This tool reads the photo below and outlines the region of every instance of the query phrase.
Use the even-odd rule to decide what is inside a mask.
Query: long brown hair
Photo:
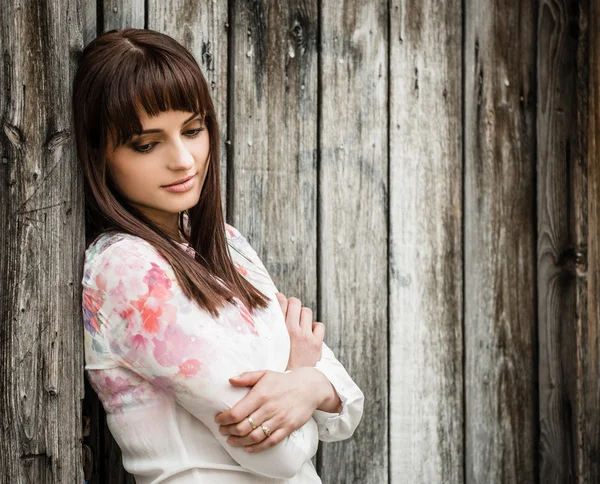
[[[144,29],[127,28],[103,33],[85,47],[74,81],[72,102],[74,126],[78,157],[83,166],[86,216],[86,246],[102,233],[113,230],[141,237],[157,249],[172,267],[179,282],[187,296],[216,317],[220,306],[237,296],[250,310],[268,307],[268,298],[243,277],[236,269],[228,251],[222,207],[220,183],[220,141],[218,124],[208,85],[193,55],[173,38],[160,32]],[[184,253],[161,228],[128,202],[112,180],[106,163],[106,149],[109,135],[115,142],[115,147],[125,143],[143,129],[136,110],[141,107],[151,116],[170,110],[188,111],[203,114],[210,139],[209,167],[198,203],[186,211],[189,224],[189,244],[195,251],[194,259]],[[187,237],[183,211],[178,218],[179,228]],[[220,278],[226,285],[221,285],[213,276]]]

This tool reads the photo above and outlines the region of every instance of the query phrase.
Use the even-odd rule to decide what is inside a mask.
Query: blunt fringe
[[[86,223],[86,247],[105,231],[116,231],[140,237],[152,245],[170,264],[185,294],[216,317],[225,301],[233,303],[236,296],[250,311],[268,306],[269,299],[241,275],[235,267],[227,248],[220,185],[220,139],[217,118],[207,82],[192,54],[173,38],[163,33],[146,29],[127,28],[104,32],[84,48],[73,84],[72,109],[78,158],[83,167]],[[190,257],[159,227],[128,202],[112,182],[106,161],[106,149],[109,138],[117,141],[115,147],[124,144],[143,128],[137,113],[141,106],[150,117],[169,110],[192,112],[203,115],[210,139],[209,166],[198,204],[179,214],[178,226],[195,252],[195,258]],[[220,285],[215,276],[225,283]]]

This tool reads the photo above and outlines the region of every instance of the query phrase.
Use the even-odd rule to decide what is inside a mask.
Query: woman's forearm
[[[342,402],[336,390],[327,377],[319,370],[313,367],[304,367],[315,371],[313,371],[315,379],[316,387],[310,391],[316,391],[320,397],[318,400],[319,404],[316,410],[320,410],[331,413],[340,413],[342,409]]]

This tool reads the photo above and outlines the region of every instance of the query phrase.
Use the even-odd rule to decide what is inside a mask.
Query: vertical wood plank
[[[592,434],[592,445],[589,445],[588,438],[583,429],[589,416],[585,413],[598,414],[599,400],[591,400],[592,405],[588,406],[583,389],[588,365],[584,359],[587,354],[583,347],[588,333],[588,218],[588,163],[594,163],[589,157],[588,140],[588,114],[591,84],[590,79],[590,44],[589,35],[590,1],[580,0],[571,23],[577,26],[578,38],[577,47],[574,53],[577,60],[576,84],[577,94],[577,136],[569,168],[569,226],[574,245],[575,255],[568,263],[575,264],[575,295],[576,313],[574,322],[577,336],[577,369],[570,368],[565,371],[577,373],[577,403],[570,418],[571,438],[576,438],[577,452],[574,457],[576,484],[590,483],[599,480],[598,472],[594,475],[590,471],[597,460],[598,450],[598,437]],[[596,83],[600,77],[596,75]],[[596,15],[600,12],[597,8]]]
[[[589,0],[589,99],[588,122],[587,185],[588,230],[587,234],[588,248],[588,284],[583,303],[587,303],[587,321],[582,321],[582,342],[581,351],[583,364],[582,375],[582,464],[582,473],[581,482],[600,482],[600,464],[598,457],[600,450],[600,351],[599,343],[600,333],[600,303],[599,299],[600,283],[600,246],[598,234],[600,233],[600,71],[600,2],[596,0]]]
[[[539,7],[538,19],[537,148],[538,292],[539,358],[540,482],[562,484],[578,482],[576,464],[581,443],[578,427],[580,423],[578,380],[581,372],[578,349],[579,332],[576,290],[577,276],[585,273],[581,266],[582,244],[576,240],[578,232],[569,227],[571,209],[580,210],[581,205],[573,205],[571,183],[574,167],[580,155],[577,142],[579,126],[578,120],[577,65],[577,36],[572,34],[578,13],[576,0],[542,0]]]
[[[316,264],[317,227],[316,223],[317,89],[317,0],[302,0],[297,2],[242,1],[234,3],[232,14],[231,104],[232,158],[230,169],[230,218],[258,252],[278,287],[287,297],[296,296],[317,315]]]
[[[145,11],[144,0],[96,0],[101,3],[103,18],[102,20],[104,32],[114,29],[121,29],[126,27],[145,28]],[[93,0],[84,0],[89,2]]]
[[[391,4],[390,67],[390,380],[390,410],[391,482],[463,484],[463,422],[462,245],[462,63],[462,6],[459,0],[442,1],[393,0]]]
[[[388,392],[386,383],[388,379],[388,221],[388,1],[370,1],[346,0],[341,2],[325,1],[321,3],[320,40],[322,58],[320,71],[319,142],[320,157],[319,176],[319,296],[320,314],[327,328],[326,341],[365,394],[364,417],[352,438],[346,441],[322,444],[320,472],[324,483],[351,483],[382,484],[388,482]]]
[[[73,143],[70,104],[71,83],[77,66],[75,53],[82,48],[80,6],[77,2],[0,2],[0,49],[4,55],[0,67],[0,126],[0,218],[2,225],[0,232],[0,362],[0,470],[2,481],[13,484],[82,482],[81,403],[83,396],[83,363],[81,341],[81,309],[78,303],[79,279],[83,264],[84,237],[83,186]]]
[[[82,26],[83,40],[83,46],[85,46],[97,36],[98,26],[97,5],[95,0],[82,0],[81,5]]]
[[[466,483],[537,483],[537,382],[535,188],[535,62],[537,13],[532,2],[503,2],[495,0],[466,0],[465,83],[465,327]]]
[[[228,17],[227,2],[201,2],[190,0],[172,0],[167,2],[156,0],[147,0],[147,28],[162,32],[173,37],[193,54],[200,67],[202,72],[211,88],[211,94],[217,115],[220,129],[221,143],[221,157],[220,161],[221,177],[221,188],[223,195],[223,214],[227,213],[225,196],[227,187],[227,125],[228,61]]]

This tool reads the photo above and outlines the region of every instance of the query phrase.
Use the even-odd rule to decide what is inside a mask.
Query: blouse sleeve
[[[257,370],[252,363],[252,352],[242,338],[253,338],[250,328],[231,336],[219,326],[221,321],[189,299],[183,292],[170,265],[154,247],[142,239],[124,238],[106,248],[98,257],[96,269],[88,280],[95,298],[97,326],[101,328],[108,352],[116,363],[131,370],[172,396],[176,401],[204,424],[233,459],[248,471],[271,478],[288,479],[296,475],[305,462],[315,454],[318,446],[318,430],[314,419],[309,419],[302,427],[279,443],[261,452],[249,453],[242,448],[229,445],[214,419],[217,414],[231,408],[248,393],[249,387],[233,387],[227,379],[246,371]],[[242,316],[237,327],[248,324]]]
[[[342,402],[342,408],[340,413],[333,413],[317,410],[312,415],[317,424],[319,439],[328,442],[344,440],[352,436],[362,417],[364,404],[364,395],[360,389],[327,345],[323,341],[321,358],[314,366],[325,375],[333,386]],[[234,243],[232,247],[257,268],[258,272],[249,275],[250,280],[255,279],[271,286],[274,293],[279,292],[263,263],[256,252],[241,233],[234,227],[228,224],[226,227]]]
[[[364,394],[350,376],[344,367],[334,355],[331,349],[323,341],[322,350],[322,357],[314,366],[326,376],[334,387],[343,404],[340,413],[333,413],[317,410],[312,414],[317,423],[319,439],[326,442],[340,441],[352,436],[362,417],[364,404]]]

